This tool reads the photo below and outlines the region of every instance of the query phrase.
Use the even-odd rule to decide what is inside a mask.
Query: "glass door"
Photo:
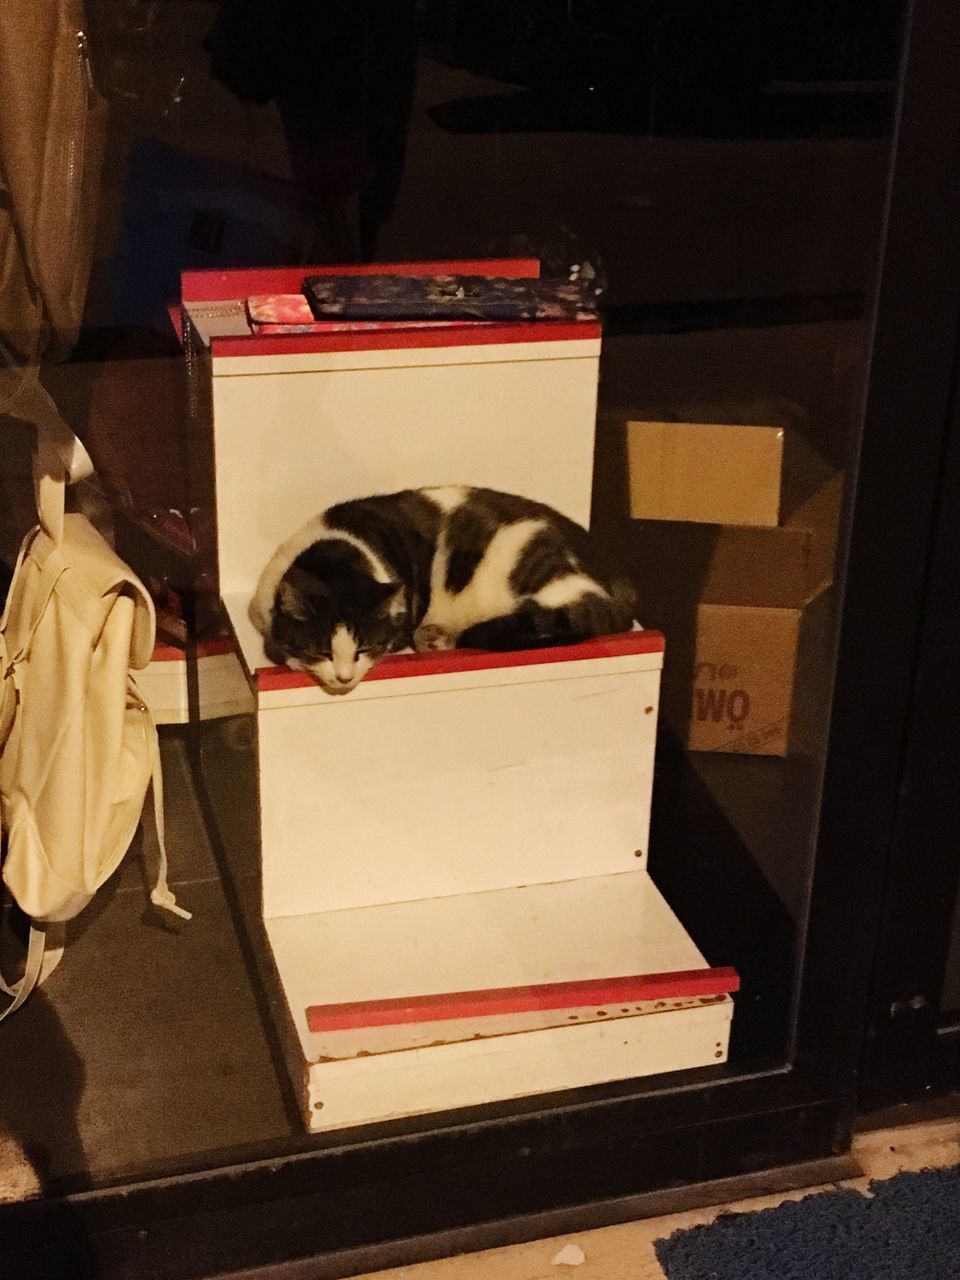
[[[703,0],[546,4],[437,1],[284,6],[284,17],[253,4],[88,0],[91,76],[111,107],[98,233],[81,336],[68,363],[44,374],[97,466],[97,483],[80,496],[154,593],[160,631],[150,670],[163,743],[172,885],[195,919],[178,933],[145,921],[134,858],[73,930],[61,973],[0,1029],[0,1110],[37,1200],[0,1209],[2,1246],[28,1250],[22,1224],[48,1213],[69,1247],[173,1277],[185,1268],[185,1239],[221,1271],[503,1222],[610,1220],[647,1192],[835,1155],[849,1144],[860,1046],[906,731],[955,349],[957,284],[952,249],[953,18],[927,3],[723,7]],[[304,335],[253,332],[252,296],[299,292],[306,271],[488,262],[534,263],[543,281],[580,290],[595,329],[564,336],[596,360],[590,409],[591,461],[577,463],[596,546],[636,589],[638,624],[664,640],[657,715],[649,752],[650,836],[636,852],[690,959],[590,971],[592,980],[734,973],[718,994],[732,1017],[708,1058],[693,1063],[637,1053],[619,1070],[572,1078],[553,1039],[548,1074],[457,1103],[417,1103],[321,1130],[303,1105],[303,1054],[262,913],[266,741],[303,693],[275,675],[269,704],[222,609],[222,490],[235,474],[234,516],[248,499],[251,527],[288,509],[282,443],[291,413],[276,413],[231,459],[222,433],[230,343],[292,343],[248,351],[256,359],[301,360]],[[572,344],[531,400],[532,425],[503,431],[515,443],[537,428],[546,440],[522,482],[527,498],[544,499],[546,476],[574,467],[555,446],[575,397],[558,391]],[[638,1035],[663,1012],[638,999],[590,1014]],[[321,353],[345,380],[374,362],[349,333]],[[458,957],[507,934],[499,915],[447,938]],[[317,749],[307,734],[270,764],[277,787]],[[407,767],[405,719],[368,757]],[[650,917],[622,897],[608,916],[642,938]],[[416,434],[409,401],[383,396],[381,419]],[[477,413],[454,395],[422,402],[424,419]],[[396,958],[371,930],[362,955],[388,977]],[[428,996],[471,992],[437,963]],[[576,916],[539,956],[575,952]],[[230,392],[241,424],[255,384],[244,372]],[[445,368],[436,337],[418,367]],[[291,810],[287,833],[301,842],[311,827]],[[700,996],[662,996],[686,1016]],[[549,984],[530,977],[498,984],[516,991]],[[0,481],[22,496],[23,465]],[[498,430],[515,406],[492,398]],[[351,738],[358,775],[369,755]]]

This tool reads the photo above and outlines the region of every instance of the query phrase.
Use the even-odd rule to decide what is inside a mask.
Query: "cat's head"
[[[353,575],[332,585],[293,572],[282,579],[274,601],[267,652],[270,658],[312,676],[328,693],[345,694],[354,688],[382,655],[397,646],[405,619],[402,585],[395,582],[381,583],[365,575]]]

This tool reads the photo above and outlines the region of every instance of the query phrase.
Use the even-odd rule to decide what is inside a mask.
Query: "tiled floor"
[[[678,1229],[710,1222],[721,1213],[751,1211],[775,1206],[787,1200],[796,1200],[833,1186],[799,1190],[588,1231],[411,1266],[371,1273],[357,1280],[485,1280],[562,1280],[565,1275],[574,1280],[663,1280],[664,1274],[656,1259],[652,1243]],[[893,1129],[882,1129],[861,1134],[853,1150],[864,1171],[861,1177],[837,1184],[865,1191],[870,1180],[888,1178],[899,1172],[953,1164],[960,1160],[960,1120],[951,1119]]]

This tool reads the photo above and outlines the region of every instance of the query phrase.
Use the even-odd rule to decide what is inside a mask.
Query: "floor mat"
[[[960,1167],[902,1174],[888,1180],[871,1182],[868,1196],[847,1188],[819,1194],[754,1213],[720,1215],[712,1224],[679,1231],[655,1243],[656,1255],[669,1280],[954,1280],[960,1273],[960,1171]]]

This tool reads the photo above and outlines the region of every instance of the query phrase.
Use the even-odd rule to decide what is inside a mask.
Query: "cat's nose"
[[[335,679],[337,684],[343,686],[351,684],[354,678],[352,673],[346,675],[338,673],[335,673]]]

